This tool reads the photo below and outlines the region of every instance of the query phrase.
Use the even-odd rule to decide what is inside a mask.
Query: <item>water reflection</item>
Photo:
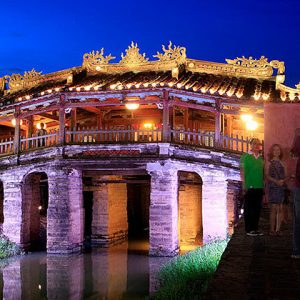
[[[35,253],[22,257],[10,258],[0,270],[0,292],[1,299],[76,299],[143,299],[155,291],[158,286],[157,273],[161,266],[170,260],[170,258],[147,257],[147,255],[134,252],[131,251],[132,245],[128,246],[128,242],[108,248],[96,249],[89,253],[79,255],[65,256],[51,256],[44,253]]]

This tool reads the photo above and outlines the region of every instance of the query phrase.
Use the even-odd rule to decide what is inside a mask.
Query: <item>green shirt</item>
[[[264,186],[263,174],[264,168],[264,164],[262,156],[260,156],[257,158],[252,154],[247,153],[242,155],[240,162],[240,166],[244,171],[245,188],[247,189],[252,188],[263,188]]]

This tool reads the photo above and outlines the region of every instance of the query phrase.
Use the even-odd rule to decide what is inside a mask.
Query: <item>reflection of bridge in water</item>
[[[7,265],[2,269],[0,275],[1,279],[0,290],[3,299],[109,299],[132,299],[143,298],[154,292],[158,286],[158,281],[156,275],[158,271],[170,258],[152,257],[128,252],[128,246],[127,242],[104,249],[102,248],[87,254],[66,256],[53,256],[37,253],[33,255],[13,258],[9,260]]]

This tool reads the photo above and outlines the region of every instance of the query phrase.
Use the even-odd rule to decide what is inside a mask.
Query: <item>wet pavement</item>
[[[210,284],[206,295],[206,299],[271,299],[277,300],[286,299],[300,299],[300,260],[291,259],[292,245],[292,223],[290,219],[282,228],[283,236],[271,236],[268,234],[269,230],[269,210],[266,206],[262,212],[262,216],[260,222],[260,229],[264,232],[264,236],[259,236],[253,237],[245,235],[243,219],[240,221],[223,255],[215,276]]]

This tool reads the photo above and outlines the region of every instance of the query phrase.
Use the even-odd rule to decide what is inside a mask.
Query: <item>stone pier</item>
[[[119,181],[122,178],[119,176],[102,176],[93,179],[94,185],[96,185],[96,189],[93,193],[93,207],[92,230],[92,244],[107,245],[125,239],[128,233],[127,210],[127,188],[126,183],[109,183],[109,180]]]
[[[150,209],[150,218],[149,222],[150,228],[149,238],[150,244],[149,254],[155,256],[172,256],[177,255],[179,250],[178,235],[178,178],[177,171],[170,162],[163,165],[156,163],[148,163],[147,169],[151,177]]]
[[[48,253],[69,253],[79,251],[83,242],[83,203],[82,180],[81,172],[74,169],[64,169],[59,166],[52,168],[48,174],[49,196],[49,200],[47,216],[47,249]]]

